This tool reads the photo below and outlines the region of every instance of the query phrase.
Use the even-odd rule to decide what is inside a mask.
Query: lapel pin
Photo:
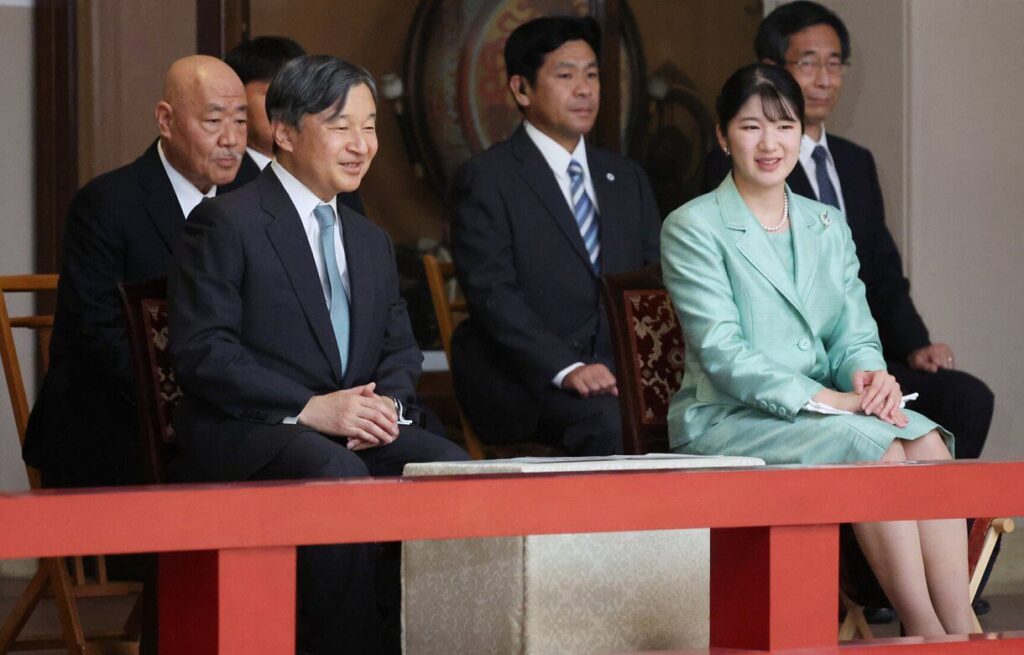
[[[829,226],[832,224],[832,220],[830,216],[828,211],[824,211],[820,216],[820,219],[824,226]]]
[[[606,174],[606,179],[610,182],[611,182],[615,181],[615,177],[613,173],[610,172]]]

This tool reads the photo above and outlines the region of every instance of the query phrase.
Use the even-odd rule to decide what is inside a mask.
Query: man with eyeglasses
[[[826,134],[825,121],[837,105],[851,51],[849,34],[842,20],[832,11],[816,3],[802,0],[778,6],[762,20],[754,44],[758,60],[784,66],[802,87],[805,101],[805,132],[801,140],[800,161],[786,181],[794,192],[836,206],[846,215],[861,263],[860,276],[866,287],[867,299],[878,327],[888,367],[906,393],[919,392],[920,398],[911,407],[951,430],[955,436],[955,454],[958,459],[978,458],[985,442],[993,414],[993,394],[982,381],[956,368],[954,354],[949,344],[931,342],[928,330],[910,298],[910,284],[903,274],[901,256],[885,223],[883,200],[874,160],[870,150],[833,134]],[[704,191],[714,189],[729,171],[729,161],[715,148],[705,164]]]

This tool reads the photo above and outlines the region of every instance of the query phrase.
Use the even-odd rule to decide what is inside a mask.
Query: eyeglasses
[[[801,76],[808,77],[816,74],[823,69],[830,75],[835,76],[842,76],[850,65],[848,62],[843,62],[837,59],[822,60],[809,58],[805,58],[794,61],[785,61],[787,65],[794,67],[796,72]]]

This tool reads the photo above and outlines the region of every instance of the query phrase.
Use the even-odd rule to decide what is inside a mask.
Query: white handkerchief
[[[822,414],[837,415],[850,415],[855,413],[849,411],[837,409],[827,404],[817,402],[811,399],[803,408],[803,410]],[[905,408],[907,402],[916,400],[920,395],[917,392],[902,396],[900,408]]]

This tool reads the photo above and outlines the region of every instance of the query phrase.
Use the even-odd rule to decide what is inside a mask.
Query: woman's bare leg
[[[962,519],[918,521],[923,562],[933,607],[948,634],[966,634],[974,631],[969,593],[968,556],[966,521]],[[951,457],[938,433],[934,431],[916,440],[902,443],[908,460],[948,461]]]
[[[889,521],[853,524],[853,529],[863,552],[882,588],[890,600],[908,635],[921,636],[937,636],[947,634],[933,606],[929,590],[926,570],[923,558],[918,521]],[[905,461],[907,457],[901,440],[895,440],[880,461]]]

